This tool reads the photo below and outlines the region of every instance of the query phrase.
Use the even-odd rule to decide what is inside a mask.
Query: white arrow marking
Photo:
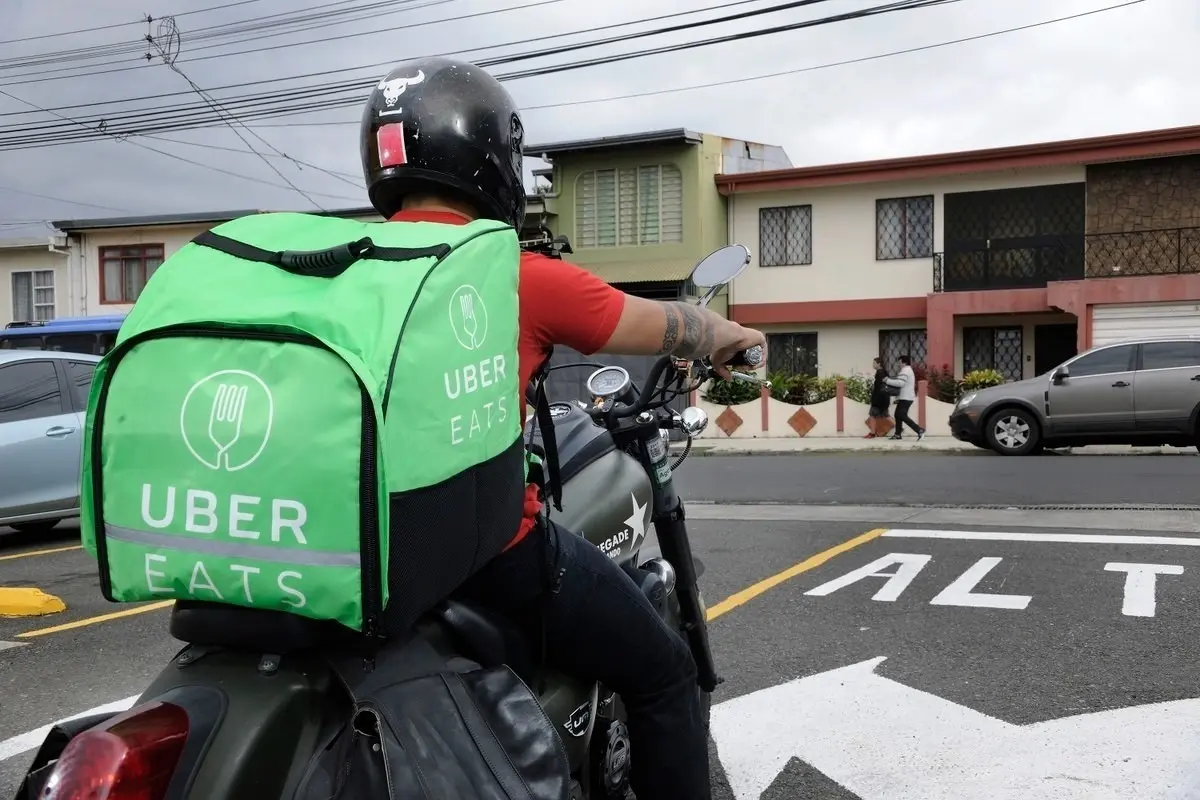
[[[4,641],[0,641],[0,651],[13,648],[24,646],[29,643],[20,642]]]
[[[757,800],[793,756],[800,758],[864,800],[1126,800],[1183,800],[1200,797],[1200,698],[1085,714],[1024,726],[1013,725],[874,673],[882,657],[789,682],[714,706],[711,727],[728,780],[736,800]]]

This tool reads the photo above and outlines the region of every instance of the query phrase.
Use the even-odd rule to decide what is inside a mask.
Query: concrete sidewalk
[[[856,438],[851,436],[811,437],[799,438],[740,438],[736,439],[703,437],[694,441],[691,455],[790,455],[807,452],[860,452],[875,455],[920,452],[952,454],[958,455],[971,454],[987,457],[998,457],[994,453],[957,440],[949,436],[925,436],[918,442],[915,436],[907,436],[902,440]],[[1097,445],[1081,448],[1068,448],[1044,452],[1049,455],[1200,455],[1195,448],[1153,447],[1134,447],[1118,445]]]

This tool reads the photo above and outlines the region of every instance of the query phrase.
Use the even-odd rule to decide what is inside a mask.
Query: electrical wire
[[[123,213],[134,213],[127,209],[90,203],[53,196],[39,193],[4,185],[0,185],[0,192],[8,192],[48,200],[75,205]]]
[[[136,21],[123,22],[66,31],[37,35],[5,40],[0,40],[0,45],[28,42],[60,37],[115,29],[144,23],[147,19],[143,18]],[[209,7],[176,13],[176,17],[203,13],[258,2],[262,0],[235,0],[237,1]]]
[[[616,29],[627,26],[667,20],[698,13],[742,6],[763,0],[735,0],[708,6],[573,31],[568,35],[580,35]],[[317,78],[369,69],[374,70],[392,65],[392,61],[308,73],[280,78],[261,79],[213,87],[209,91],[218,92],[233,89],[274,84],[310,78]],[[101,101],[57,107],[57,111],[65,111],[111,104],[126,103],[191,95],[189,91],[177,91],[115,100]],[[545,35],[532,37],[437,55],[456,55],[541,42],[545,40]],[[565,0],[539,0],[524,5],[509,7],[500,11],[515,10],[561,2]],[[373,75],[365,85],[362,78],[339,85],[343,87],[359,87],[372,84],[377,76]],[[484,14],[501,12],[492,11],[441,20],[446,21],[470,18]],[[10,112],[0,114],[0,118],[15,115],[26,115],[36,112]],[[267,98],[274,96],[276,92],[272,91],[257,95],[247,95]],[[405,27],[419,27],[427,23],[415,23]],[[148,106],[150,110],[162,111],[162,107]]]
[[[9,126],[0,130],[0,149],[23,149],[86,140],[115,132],[123,135],[200,127],[214,120],[201,109],[189,107],[180,109],[173,115],[165,115],[160,112],[135,112],[111,118],[93,118],[97,131],[86,130],[76,134],[61,134],[48,140],[46,133],[55,133],[64,126],[54,124]],[[696,41],[572,62],[496,76],[502,81],[546,75],[669,52],[674,52],[804,28],[881,14],[945,4],[962,0],[904,0],[853,12]],[[269,101],[257,98],[233,99],[225,102],[226,107],[238,109],[238,114],[243,120],[277,115],[288,110],[295,110],[297,100],[307,100],[314,92],[313,87],[303,87],[289,92],[272,92]],[[332,97],[322,101],[308,101],[304,111],[309,112],[361,104],[360,92],[367,87],[353,81],[346,87],[355,93],[348,97]],[[336,92],[339,88],[327,86],[315,91]]]

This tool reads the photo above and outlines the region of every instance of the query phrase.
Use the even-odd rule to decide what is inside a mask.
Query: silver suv
[[[967,393],[960,399],[949,419],[954,437],[1005,455],[1027,455],[1048,448],[1102,444],[1196,446],[1200,450],[1200,337],[1176,336],[1125,341],[1096,347],[1069,360],[1042,376]]]

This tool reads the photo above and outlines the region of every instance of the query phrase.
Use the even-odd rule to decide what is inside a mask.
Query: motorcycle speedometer
[[[596,371],[587,379],[587,389],[594,397],[609,398],[617,397],[627,390],[631,384],[631,379],[628,373],[624,368],[617,366],[607,366]]]

